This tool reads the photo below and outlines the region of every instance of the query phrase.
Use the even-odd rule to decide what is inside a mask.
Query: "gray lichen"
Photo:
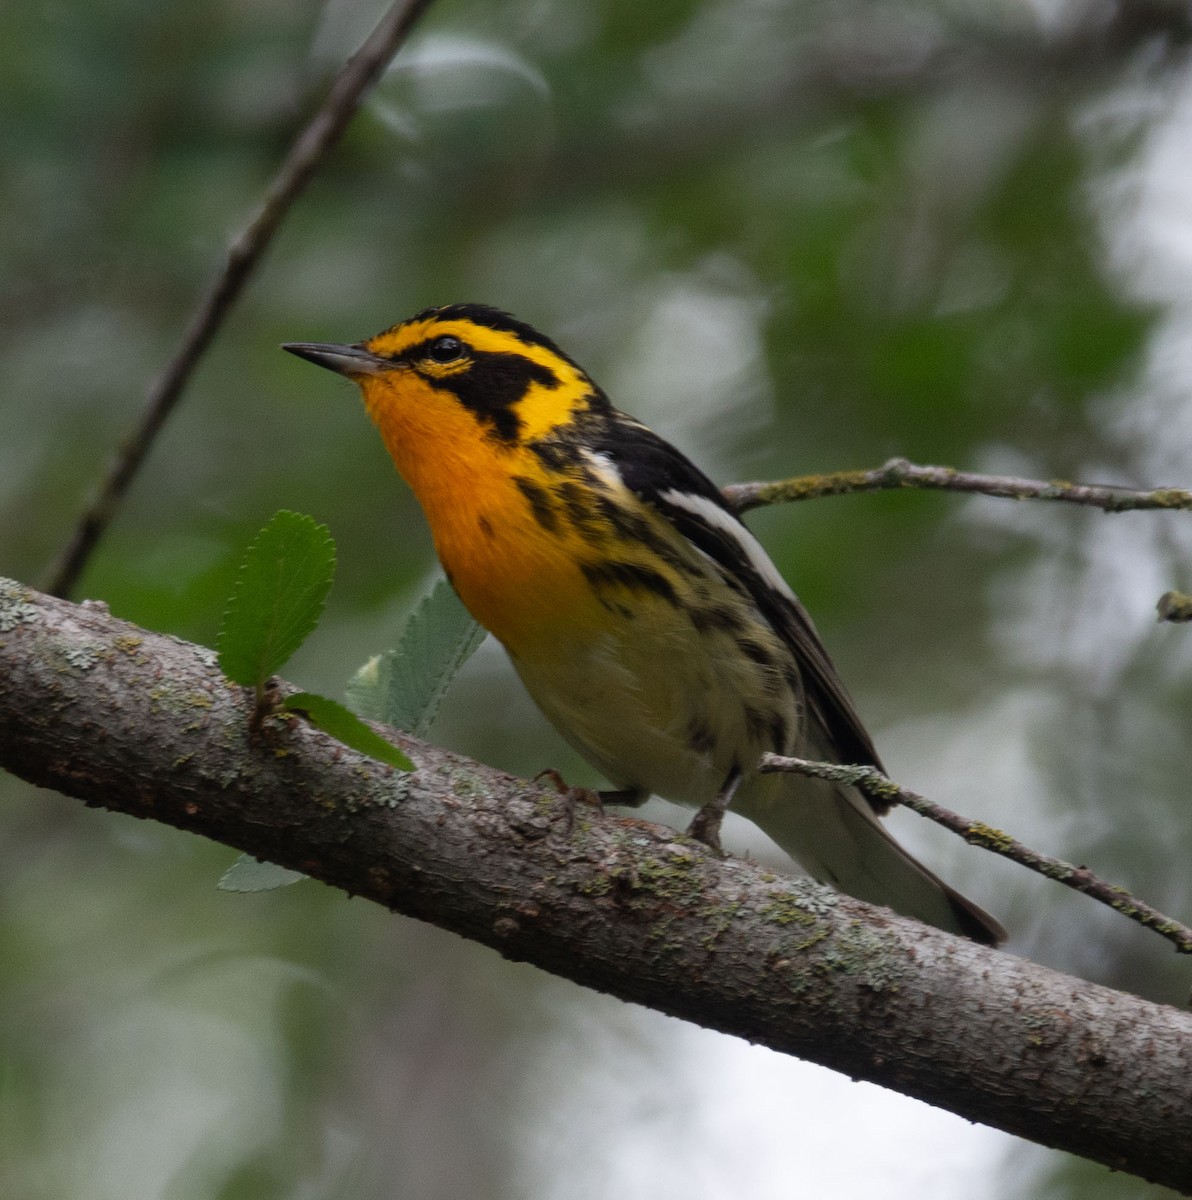
[[[38,611],[34,604],[30,603],[31,592],[14,581],[0,577],[0,633],[12,631],[22,624],[35,622],[38,616]]]

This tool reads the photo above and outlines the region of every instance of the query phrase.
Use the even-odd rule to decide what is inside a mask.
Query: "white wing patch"
[[[794,601],[794,593],[781,575],[764,549],[751,532],[734,517],[709,498],[674,489],[659,493],[661,499],[694,515],[706,524],[715,528],[731,537],[742,550],[758,575],[772,588],[780,594]]]
[[[624,487],[623,478],[613,458],[608,454],[602,451],[591,451],[585,447],[581,447],[581,452],[584,459],[594,470],[597,474],[616,487]]]

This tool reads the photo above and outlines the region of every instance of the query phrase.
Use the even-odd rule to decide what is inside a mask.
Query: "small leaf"
[[[414,764],[399,748],[379,735],[349,710],[334,700],[313,693],[301,692],[287,697],[283,704],[287,710],[301,714],[313,725],[354,749],[387,764],[405,771],[414,770]]]
[[[421,737],[428,732],[453,677],[484,640],[485,632],[469,614],[449,584],[441,579],[409,618],[397,647],[368,661],[354,675],[348,687],[348,698],[358,712]]]
[[[245,854],[240,856],[224,874],[218,882],[218,888],[229,892],[246,893],[273,890],[293,884],[307,878],[304,874],[280,866],[271,862],[258,860],[249,855]]]
[[[279,670],[315,627],[324,607],[334,574],[336,549],[327,527],[302,514],[281,509],[267,524],[248,547],[226,608],[218,641],[219,665],[226,676],[243,686],[259,688],[269,677]]]
[[[346,686],[346,699],[350,708],[361,717],[369,720],[382,721],[391,667],[389,662],[393,652],[371,656],[353,675]]]

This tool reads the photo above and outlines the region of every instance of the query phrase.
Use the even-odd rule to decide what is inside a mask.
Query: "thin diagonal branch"
[[[880,468],[844,471],[798,477],[782,481],[738,483],[726,486],[722,491],[731,507],[739,513],[765,505],[830,496],[906,488],[974,493],[1004,498],[1052,500],[1101,509],[1109,513],[1146,509],[1192,510],[1192,489],[1164,488],[1140,491],[1108,485],[1084,485],[1061,481],[1046,481],[959,471],[950,467],[914,464],[903,458],[892,458]]]
[[[266,251],[282,221],[322,160],[336,143],[368,92],[433,0],[399,0],[393,4],[355,54],[344,63],[332,83],[324,102],[295,140],[252,217],[232,241],[222,267],[197,306],[176,353],[150,387],[140,419],[114,457],[93,499],[78,521],[67,547],[49,573],[48,592],[60,596],[69,596],[163,426],[179,400],[194,369]]]
[[[1002,831],[982,822],[963,817],[903,787],[872,767],[836,764],[768,754],[760,761],[763,773],[790,772],[857,786],[870,795],[887,803],[900,804],[956,833],[970,843],[998,854],[1101,902],[1171,941],[1180,953],[1192,953],[1192,929],[1166,915],[1121,887],[1106,882],[1087,869],[1031,849]]]

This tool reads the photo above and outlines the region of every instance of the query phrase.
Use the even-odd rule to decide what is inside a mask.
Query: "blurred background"
[[[310,512],[338,539],[339,574],[326,619],[286,675],[334,696],[365,657],[389,647],[436,572],[428,534],[350,387],[278,351],[281,340],[356,341],[427,305],[471,299],[505,307],[559,340],[621,404],[683,447],[720,482],[877,465],[893,455],[969,469],[1140,486],[1192,484],[1192,30],[1185,4],[1096,0],[504,0],[439,0],[303,197],[156,447],[80,588],[126,619],[211,645],[238,555],[277,507]],[[256,897],[216,891],[233,851],[0,778],[0,1192],[9,1197],[142,1200],[738,1198],[1160,1197],[1160,1191],[882,1091],[588,992],[310,882]],[[815,501],[757,513],[750,522],[810,609],[896,779],[1120,883],[1190,920],[1192,630],[1155,624],[1158,595],[1191,585],[1192,519],[905,492]],[[0,9],[0,329],[0,572],[39,584],[226,248],[333,70],[380,14],[378,0],[7,0]],[[1192,973],[1164,941],[1096,905],[897,813],[897,833],[1009,926],[1013,952],[1162,1002],[1185,1003]],[[523,774],[553,764],[575,782],[598,782],[546,727],[491,644],[459,677],[433,736],[445,744]],[[738,824],[732,844],[766,859],[773,849]]]

